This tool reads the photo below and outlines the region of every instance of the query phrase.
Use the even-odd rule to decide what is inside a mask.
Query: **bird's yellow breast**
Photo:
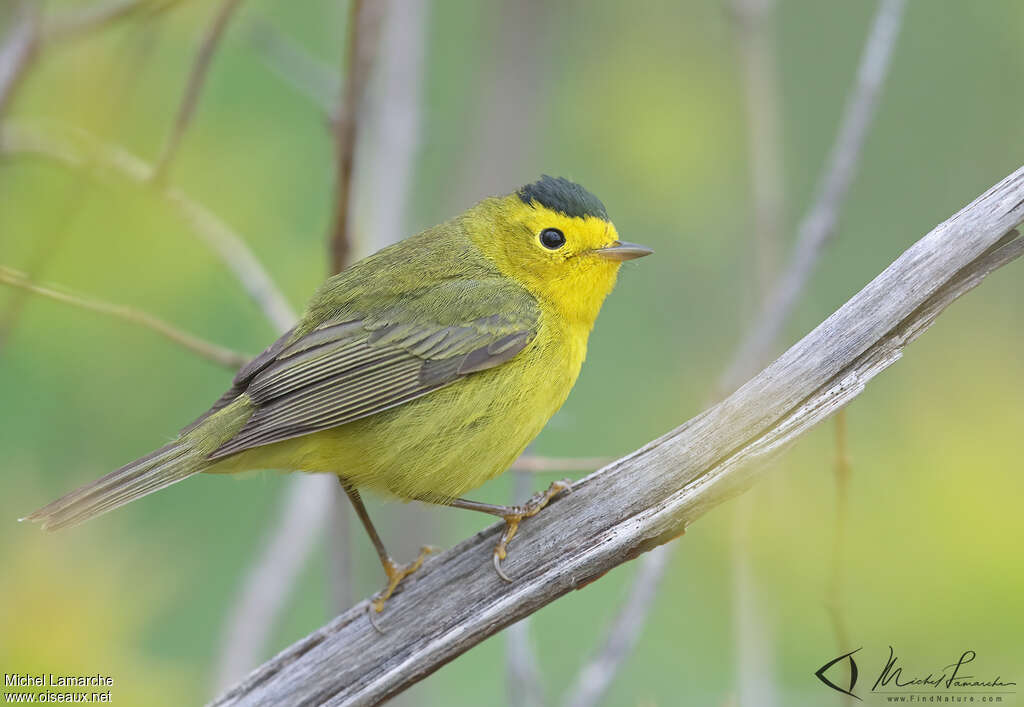
[[[274,468],[335,473],[355,485],[405,499],[442,500],[459,496],[507,470],[565,401],[576,380],[585,357],[589,329],[549,313],[542,318],[536,337],[519,355],[501,366],[469,375],[448,386],[394,408],[343,426],[243,452],[229,460],[231,468]]]

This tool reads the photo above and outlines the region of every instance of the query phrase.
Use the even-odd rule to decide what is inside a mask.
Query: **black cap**
[[[545,207],[570,217],[594,217],[606,221],[610,221],[605,207],[599,199],[580,185],[562,177],[554,178],[544,174],[538,181],[525,186],[518,190],[517,194],[524,204],[531,205],[534,201]]]

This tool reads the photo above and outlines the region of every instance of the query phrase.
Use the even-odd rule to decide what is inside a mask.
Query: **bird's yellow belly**
[[[271,468],[336,473],[356,486],[405,499],[442,500],[459,496],[505,471],[530,443],[567,398],[585,357],[586,338],[544,335],[543,330],[531,345],[513,360],[497,368],[476,373],[415,400],[340,427],[246,451],[227,460],[225,471],[259,468]]]

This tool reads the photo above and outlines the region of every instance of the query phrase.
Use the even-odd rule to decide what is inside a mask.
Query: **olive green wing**
[[[522,351],[535,337],[539,316],[534,300],[493,298],[492,314],[480,317],[481,301],[475,298],[473,320],[455,323],[457,306],[430,315],[400,305],[352,320],[346,314],[326,321],[298,337],[284,338],[258,357],[259,362],[242,371],[226,397],[245,393],[257,407],[241,430],[209,457],[214,460],[248,449],[343,425],[420,397],[471,374],[500,365]]]

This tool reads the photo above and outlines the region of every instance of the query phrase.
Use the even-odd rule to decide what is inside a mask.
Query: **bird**
[[[498,506],[461,497],[509,468],[567,399],[584,362],[590,332],[623,262],[651,254],[651,248],[621,241],[602,201],[574,181],[545,175],[510,194],[484,199],[457,217],[374,253],[328,279],[313,296],[298,323],[237,372],[229,389],[169,444],[63,496],[23,518],[49,531],[73,526],[200,473],[220,474],[265,469],[335,474],[371,540],[386,575],[386,586],[369,601],[369,611],[379,613],[402,580],[420,567],[431,548],[425,547],[415,561],[401,565],[388,553],[365,508],[360,491],[484,512],[504,519],[506,527],[493,551],[493,565],[500,578],[511,581],[500,565],[521,522],[537,513],[569,484],[561,480],[518,506]]]

